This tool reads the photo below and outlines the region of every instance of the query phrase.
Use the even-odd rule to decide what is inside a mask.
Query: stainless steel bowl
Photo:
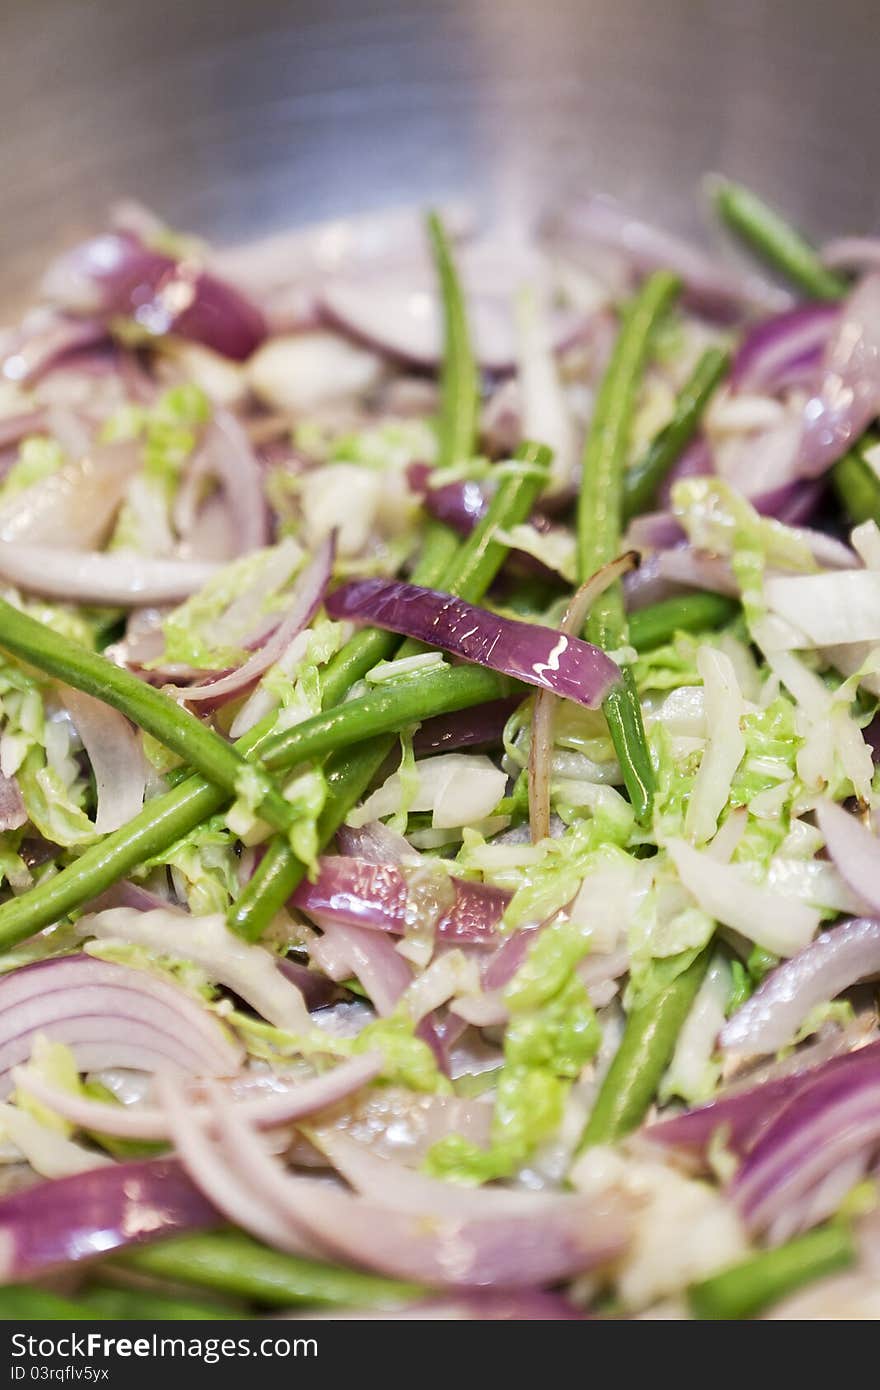
[[[603,188],[670,226],[692,231],[699,219],[694,194],[702,173],[713,168],[747,180],[818,236],[837,230],[869,230],[880,225],[878,34],[876,0],[535,0],[114,0],[3,0],[0,87],[4,195],[0,231],[0,297],[21,301],[51,250],[100,225],[105,205],[120,194],[134,194],[177,224],[227,241],[333,213],[465,192],[499,209],[521,209],[586,188]]]

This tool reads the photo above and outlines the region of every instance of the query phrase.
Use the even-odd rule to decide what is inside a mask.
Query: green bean
[[[479,378],[471,344],[464,298],[444,228],[438,214],[430,213],[427,220],[427,228],[433,254],[443,308],[444,330],[444,349],[441,382],[441,399],[438,436],[438,467],[445,468],[459,463],[471,457],[476,439],[479,403]]]
[[[730,352],[717,347],[710,347],[701,356],[691,376],[678,394],[672,419],[656,436],[639,462],[626,470],[623,481],[623,521],[652,508],[658,489],[697,431],[708,402],[730,366]]]
[[[310,761],[343,748],[419,722],[436,714],[451,713],[514,693],[517,686],[506,678],[481,666],[443,666],[384,684],[369,693],[314,716],[273,737],[266,746],[263,757],[264,765],[271,770],[287,770],[306,760]]]
[[[243,1319],[250,1316],[238,1307],[155,1292],[148,1289],[124,1287],[112,1285],[98,1285],[81,1290],[78,1296],[80,1305],[84,1311],[79,1315],[111,1320],[221,1320]]]
[[[835,300],[845,294],[848,287],[845,279],[825,267],[810,244],[777,213],[748,189],[733,182],[717,179],[710,188],[714,208],[721,219],[765,263],[788,279],[794,286],[816,299]]]
[[[639,652],[650,650],[667,642],[680,630],[690,632],[716,629],[733,618],[739,607],[735,600],[719,594],[697,592],[685,596],[667,599],[629,614],[629,643]]]
[[[227,741],[170,697],[99,655],[81,646],[25,614],[0,598],[0,646],[43,672],[115,708],[200,772],[205,778],[234,797],[248,762]],[[258,807],[261,817],[278,830],[288,830],[293,822],[292,809],[276,787],[269,785]]]
[[[183,1236],[158,1242],[116,1258],[116,1266],[273,1306],[308,1305],[343,1306],[389,1306],[420,1297],[423,1292],[419,1287],[334,1265],[280,1253],[266,1247],[235,1231]]]
[[[10,1285],[0,1289],[0,1320],[70,1320],[91,1318],[93,1314],[76,1302],[41,1288],[25,1285]]]
[[[472,602],[481,598],[500,569],[509,548],[497,539],[497,533],[527,517],[546,478],[551,454],[545,447],[527,441],[518,451],[515,459],[526,467],[505,473],[483,518],[455,555],[441,587]],[[276,838],[267,849],[257,869],[228,913],[229,926],[249,940],[257,940],[300,881],[306,869],[282,840]],[[380,740],[372,746],[349,755],[350,765],[347,771],[344,759],[334,767],[334,791],[323,811],[319,832],[322,845],[328,842],[349,810],[355,805],[393,748],[393,740]],[[424,649],[411,640],[400,647],[397,654],[402,657]],[[400,720],[397,727],[405,727],[407,721]]]
[[[71,864],[25,893],[0,905],[0,949],[14,945],[82,906],[149,858],[159,855],[226,804],[229,795],[200,776],[191,777],[147,803],[137,817],[88,848]],[[262,752],[273,770],[281,771],[363,740],[374,739],[438,712],[450,712],[495,698],[509,689],[503,678],[477,667],[443,667],[378,690],[314,717],[278,735],[267,737],[265,725],[258,726],[234,746],[245,758]]]
[[[472,455],[476,441],[479,403],[479,379],[470,342],[464,299],[446,234],[439,216],[431,213],[426,221],[443,307],[444,331],[444,352],[438,432],[437,467],[444,468],[460,463]],[[356,634],[328,664],[321,681],[324,708],[341,700],[349,688],[373,666],[393,653],[400,640],[395,635],[376,629],[364,629]],[[431,587],[439,586],[458,548],[458,539],[448,527],[433,519],[428,522],[422,555],[412,577],[413,582]]]
[[[638,1127],[655,1095],[660,1081],[674,1051],[676,1040],[704,977],[708,963],[709,950],[703,950],[689,966],[670,983],[633,1008],[627,1016],[623,1038],[601,1086],[581,1142],[583,1147],[614,1142]]]
[[[578,507],[578,546],[579,574],[582,582],[617,555],[621,542],[625,462],[637,391],[657,324],[669,306],[679,286],[673,275],[659,271],[644,282],[623,323],[610,363],[600,389],[584,451],[583,478]],[[639,820],[646,821],[652,805],[653,773],[637,699],[631,684],[626,684],[605,701],[604,709],[612,738],[626,781],[626,787]],[[617,649],[627,642],[627,625],[621,585],[617,582],[595,601],[586,627],[589,640],[609,651]]]
[[[754,1317],[770,1305],[809,1283],[850,1266],[855,1258],[854,1242],[849,1230],[844,1225],[832,1224],[794,1238],[782,1246],[760,1252],[737,1264],[690,1287],[688,1294],[691,1311],[696,1318],[710,1320],[740,1320]]]
[[[837,461],[831,470],[831,482],[837,496],[852,523],[857,525],[871,519],[880,524],[880,480],[864,458],[864,446],[876,445],[876,439],[869,437]]]

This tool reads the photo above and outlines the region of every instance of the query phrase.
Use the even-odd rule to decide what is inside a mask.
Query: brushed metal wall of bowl
[[[693,196],[700,174],[715,168],[749,181],[816,234],[880,227],[879,83],[880,11],[873,0],[440,0],[0,0],[0,98],[3,195],[0,222],[0,298],[22,300],[48,252],[98,225],[110,198],[135,194],[176,224],[228,240],[333,213],[464,192],[500,209],[522,210],[584,188],[606,189],[670,226],[693,231],[700,219]]]

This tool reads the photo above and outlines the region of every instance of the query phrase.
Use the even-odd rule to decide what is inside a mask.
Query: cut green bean
[[[79,1304],[83,1311],[78,1315],[109,1320],[225,1320],[244,1319],[250,1316],[239,1307],[159,1293],[147,1289],[105,1285],[82,1289],[78,1296]]]
[[[689,1288],[688,1298],[694,1318],[710,1320],[740,1320],[750,1318],[802,1287],[821,1278],[847,1268],[854,1262],[856,1254],[851,1233],[844,1225],[832,1224],[797,1237],[779,1247],[761,1252]]]
[[[216,785],[235,798],[243,774],[248,770],[248,763],[227,741],[170,697],[100,655],[81,646],[25,614],[0,598],[0,646],[39,670],[115,708]],[[293,811],[278,789],[268,784],[259,808],[260,816],[276,829],[287,831],[293,823]]]
[[[733,619],[740,607],[733,598],[706,592],[697,592],[685,596],[666,599],[629,614],[629,643],[639,652],[651,650],[669,641],[677,631],[696,632],[716,629]]]
[[[677,396],[672,419],[657,435],[640,461],[625,471],[623,483],[623,518],[625,522],[634,516],[650,510],[655,504],[657,491],[696,433],[708,403],[729,368],[731,354],[726,350],[712,346],[702,354],[690,378]]]
[[[871,519],[880,525],[880,480],[863,456],[865,447],[876,446],[876,438],[870,437],[850,451],[834,464],[830,474],[833,488],[842,506],[853,524],[860,524]]]
[[[156,1243],[117,1258],[114,1263],[120,1267],[246,1299],[267,1306],[315,1305],[351,1307],[390,1306],[418,1298],[424,1291],[415,1286],[326,1263],[284,1254],[263,1246],[238,1232],[220,1232],[211,1234],[182,1236]]]
[[[475,448],[479,406],[479,380],[469,336],[465,302],[446,233],[438,215],[431,213],[426,221],[443,308],[444,353],[437,437],[437,468],[446,468],[470,458]],[[322,679],[322,699],[325,708],[340,701],[351,686],[376,664],[391,655],[399,643],[397,636],[375,628],[360,630],[328,664]],[[439,587],[459,547],[458,537],[445,525],[434,519],[428,522],[421,558],[411,578],[415,583]]]
[[[704,949],[689,966],[668,985],[631,1010],[627,1017],[622,1041],[603,1081],[582,1138],[582,1147],[613,1143],[635,1129],[641,1122],[655,1096],[664,1072],[673,1054],[678,1036],[702,982],[708,965],[709,951]]]
[[[40,1288],[26,1285],[10,1285],[0,1289],[0,1320],[28,1321],[33,1320],[72,1320],[93,1318],[94,1314],[77,1302]]]
[[[678,290],[678,280],[668,272],[657,272],[645,281],[625,318],[597,399],[585,447],[578,511],[578,558],[581,583],[617,556],[620,550],[623,520],[623,494],[625,465],[636,398],[655,330]],[[653,772],[635,691],[628,684],[619,689],[603,706],[631,801],[640,821],[645,822],[650,815],[653,791]],[[587,625],[587,639],[611,652],[625,645],[628,636],[622,589],[618,581],[595,601]]]
[[[436,714],[452,713],[515,693],[518,686],[507,678],[482,667],[445,665],[387,683],[355,700],[349,701],[308,719],[273,737],[264,749],[263,762],[271,770],[287,770],[304,761],[311,761],[352,745],[412,725]]]
[[[497,539],[498,532],[514,525],[526,517],[547,477],[551,455],[545,447],[527,442],[518,450],[515,461],[522,466],[504,474],[485,515],[457,552],[442,583],[443,589],[474,602],[481,598],[502,566],[509,548]],[[251,941],[258,940],[271,921],[296,888],[306,870],[286,843],[277,838],[269,845],[255,873],[229,911],[228,921],[231,928]],[[393,747],[393,740],[379,740],[372,746],[349,755],[349,768],[342,759],[334,768],[334,791],[323,811],[319,831],[322,845],[329,841],[344,818],[361,797]],[[397,651],[401,658],[423,649],[420,644],[408,640]],[[396,728],[405,727],[408,721],[401,719]]]
[[[445,468],[461,463],[471,457],[477,433],[479,402],[479,377],[471,343],[464,297],[446,234],[439,216],[435,213],[429,213],[427,224],[443,308],[444,353],[441,380],[441,399],[438,432],[438,467]]]
[[[814,249],[804,237],[787,223],[783,217],[744,186],[725,180],[714,180],[711,186],[711,196],[714,207],[721,220],[762,260],[806,294],[816,299],[836,300],[846,293],[849,284],[845,279],[824,266]]]

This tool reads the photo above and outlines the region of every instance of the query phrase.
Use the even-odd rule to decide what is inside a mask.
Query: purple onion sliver
[[[801,477],[820,477],[863,432],[880,411],[880,274],[872,274],[862,281],[845,302],[835,331],[830,340],[824,359],[822,380],[818,392],[806,403],[798,467]]]
[[[697,435],[686,447],[657,491],[657,507],[667,511],[671,506],[671,491],[676,482],[689,477],[711,475],[714,471],[712,452],[707,440],[701,435]]]
[[[330,616],[371,623],[438,647],[475,664],[480,664],[593,709],[598,707],[620,678],[620,670],[598,647],[542,626],[503,618],[456,597],[401,582],[372,579],[345,584],[326,600]]]
[[[880,1067],[880,1043],[874,1043],[841,1057],[834,1057],[816,1067],[772,1080],[729,1095],[722,1095],[715,1101],[653,1124],[642,1131],[645,1138],[663,1145],[698,1153],[704,1153],[715,1134],[723,1127],[726,1147],[738,1155],[748,1152],[758,1136],[789,1101],[815,1079],[865,1065],[875,1068]]]
[[[803,305],[761,321],[746,334],[735,356],[730,372],[730,385],[733,390],[772,394],[815,371],[840,314],[839,305],[823,303]]]
[[[54,1270],[174,1234],[209,1229],[220,1224],[221,1218],[176,1161],[162,1159],[100,1167],[71,1177],[41,1183],[0,1199],[0,1282],[11,1283],[39,1277]]]
[[[457,711],[424,720],[413,738],[413,749],[417,758],[438,751],[446,752],[466,748],[493,747],[500,745],[507,721],[522,702],[517,696],[490,701],[465,711]]]
[[[776,967],[722,1028],[719,1039],[722,1049],[751,1055],[772,1053],[789,1044],[800,1026],[815,1006],[838,997],[842,992],[860,981],[880,973],[880,922],[861,919],[846,922],[821,935],[808,946]]]

